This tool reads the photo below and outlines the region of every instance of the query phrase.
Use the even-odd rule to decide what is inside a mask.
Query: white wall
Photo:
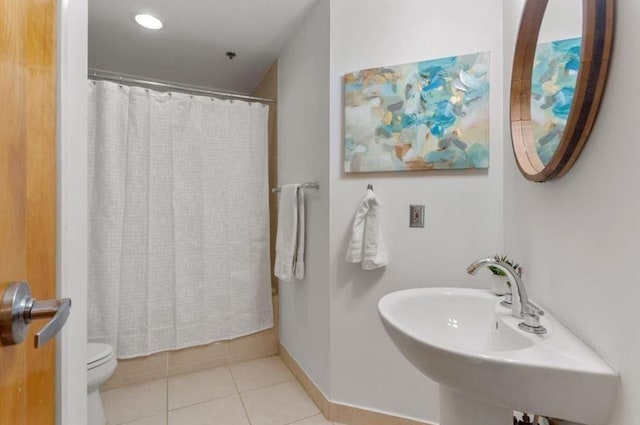
[[[280,338],[282,343],[324,393],[328,396],[330,379],[329,358],[329,230],[329,114],[329,0],[320,0],[308,14],[279,57],[278,98],[278,174],[280,184],[320,181],[319,191],[307,191],[306,217],[307,229],[306,262],[306,277],[303,281],[280,282]]]
[[[333,0],[331,4],[331,133],[330,138],[331,222],[330,259],[331,275],[331,397],[332,401],[438,422],[438,387],[409,364],[394,346],[382,327],[377,311],[378,300],[387,293],[405,288],[439,286],[482,286],[483,277],[471,278],[465,272],[467,265],[479,257],[502,251],[503,176],[502,119],[502,3],[495,0],[405,0],[398,2],[379,0]],[[347,175],[342,173],[343,122],[342,75],[355,70],[491,50],[491,130],[491,161],[489,171],[453,172],[412,172],[385,174]],[[391,258],[391,264],[383,271],[365,272],[356,265],[346,263],[344,257],[353,213],[368,183],[372,183],[383,204],[384,231]],[[408,229],[409,207],[411,203],[426,204],[426,228]],[[282,112],[282,119],[288,121],[287,113]]]
[[[621,373],[621,381],[619,394],[610,425],[628,425],[638,423],[636,408],[640,399],[640,340],[638,336],[637,304],[640,297],[640,281],[635,270],[638,260],[640,233],[639,216],[640,198],[638,194],[640,145],[638,138],[637,114],[640,109],[640,99],[629,84],[640,72],[640,58],[635,53],[640,33],[640,1],[618,1],[617,5],[614,53],[604,100],[593,133],[578,162],[566,176],[556,181],[535,185],[522,178],[516,168],[509,146],[505,146],[505,249],[524,265],[526,282],[533,298],[571,328]],[[505,82],[510,75],[510,62],[523,0],[505,0]]]
[[[574,169],[561,180],[543,184],[530,183],[519,175],[512,154],[508,129],[507,91],[513,48],[523,0],[447,1],[406,0],[396,7],[380,0],[331,1],[331,11],[323,0],[308,17],[281,57],[280,96],[280,146],[281,182],[320,179],[322,187],[309,201],[310,227],[309,273],[306,282],[281,286],[282,341],[332,401],[435,422],[439,420],[437,386],[417,372],[393,346],[380,324],[376,308],[379,298],[390,291],[419,286],[479,286],[483,280],[468,277],[463,271],[469,262],[482,255],[505,251],[524,264],[526,281],[534,298],[572,329],[622,373],[620,393],[610,425],[634,424],[633,402],[640,399],[640,341],[635,337],[633,316],[640,289],[633,272],[640,231],[637,221],[640,198],[634,196],[640,172],[636,164],[640,151],[634,120],[640,101],[629,85],[640,71],[640,59],[631,53],[640,33],[635,24],[640,20],[640,2],[618,2],[615,49],[607,92],[592,138]],[[491,167],[488,172],[440,172],[346,175],[342,171],[342,76],[348,71],[490,49],[492,56],[492,118]],[[384,228],[392,259],[385,271],[365,272],[343,260],[352,213],[368,182],[373,184],[384,205]],[[408,204],[423,203],[427,206],[426,229],[408,229]],[[327,49],[327,17],[330,13],[330,54]],[[330,105],[322,94],[328,79]],[[330,55],[330,72],[326,69],[326,55]],[[323,127],[330,120],[330,135]],[[330,222],[329,241],[325,236]]]
[[[57,377],[57,424],[86,424],[87,416],[86,348],[87,340],[87,189],[86,185],[87,175],[87,93],[86,89],[87,67],[87,0],[63,0],[58,2],[58,116],[57,121],[58,137],[58,208],[57,225],[58,231],[57,258],[58,296],[72,298],[71,314],[58,340],[56,357]]]

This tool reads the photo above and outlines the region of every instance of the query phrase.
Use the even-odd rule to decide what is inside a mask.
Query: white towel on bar
[[[276,241],[276,257],[274,269],[275,276],[284,281],[290,281],[294,276],[299,279],[304,278],[304,241],[305,237],[304,232],[305,228],[304,217],[304,194],[298,184],[287,184],[281,188],[278,218],[278,225]]]
[[[294,264],[294,274],[296,279],[300,280],[304,278],[305,268],[304,258],[305,252],[305,235],[306,231],[305,216],[305,192],[303,188],[299,187],[297,191],[297,219],[298,223],[297,230],[297,241],[296,254]]]
[[[389,262],[386,247],[383,240],[382,234],[380,213],[381,203],[371,188],[367,190],[357,209],[354,220],[352,230],[352,235],[346,255],[346,261],[353,263],[362,263],[362,268],[366,270],[371,270],[386,266]]]

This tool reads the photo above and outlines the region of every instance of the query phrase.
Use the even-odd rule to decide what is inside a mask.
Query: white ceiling
[[[89,0],[89,68],[104,70],[246,93],[250,93],[261,79],[262,75],[275,60],[289,37],[316,0]],[[132,16],[139,13],[149,13],[163,20],[164,28],[159,31],[146,30],[135,23]],[[237,57],[230,61],[224,54],[228,51],[237,51]]]

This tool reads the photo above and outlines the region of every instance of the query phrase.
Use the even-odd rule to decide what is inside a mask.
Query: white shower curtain
[[[170,94],[105,82],[89,82],[89,301],[89,340],[113,344],[119,358],[127,358],[242,336],[273,326],[270,282],[267,132],[268,107],[262,104],[223,100],[174,93]]]

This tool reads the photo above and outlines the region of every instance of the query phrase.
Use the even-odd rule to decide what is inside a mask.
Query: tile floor
[[[293,376],[279,357],[275,356],[157,380],[139,384],[125,386],[103,392],[102,398],[109,425],[317,425],[334,425],[324,418],[316,406]]]

